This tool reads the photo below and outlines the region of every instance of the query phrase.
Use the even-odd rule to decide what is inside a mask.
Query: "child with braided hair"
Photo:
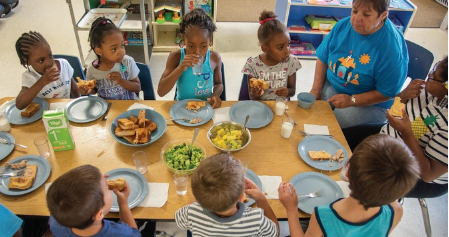
[[[165,70],[162,75],[158,87],[158,95],[162,97],[171,91],[176,83],[177,91],[175,98],[178,100],[191,99],[198,99],[210,101],[213,107],[217,108],[221,106],[220,96],[223,90],[221,67],[222,63],[220,54],[214,51],[208,50],[212,40],[211,37],[216,28],[212,20],[203,9],[198,8],[190,11],[182,17],[182,21],[180,24],[180,31],[184,47],[170,53],[168,57]],[[204,57],[201,75],[194,75],[192,68],[201,61],[200,56]]]
[[[92,24],[89,35],[90,46],[97,56],[97,60],[87,67],[86,80],[96,80],[96,86],[92,89],[82,86],[80,88],[81,95],[97,93],[99,97],[106,99],[134,100],[139,98],[136,93],[140,93],[141,85],[138,76],[139,70],[133,58],[127,55],[124,46],[124,41],[123,36],[119,28],[110,20],[104,17],[98,17]]]
[[[22,88],[16,99],[16,107],[20,110],[25,108],[32,102],[35,97],[46,98],[70,98],[70,92],[74,98],[81,96],[77,86],[72,76],[74,71],[66,59],[54,59],[50,46],[40,33],[31,31],[28,33],[23,33],[21,37],[16,41],[16,50],[21,63],[27,70],[22,75]]]
[[[287,97],[291,97],[295,95],[296,81],[296,73],[302,66],[295,56],[290,54],[290,37],[286,26],[276,19],[277,15],[271,11],[263,11],[259,17],[260,23],[257,35],[263,53],[257,56],[249,58],[243,68],[241,73],[248,75],[248,80],[252,78],[262,79],[268,82],[268,88],[264,89],[259,86],[249,88],[250,92],[249,95],[252,100],[275,100],[278,96]],[[250,85],[249,80],[247,85]]]

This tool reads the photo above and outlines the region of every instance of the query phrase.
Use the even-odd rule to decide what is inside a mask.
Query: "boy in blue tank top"
[[[349,180],[351,192],[349,197],[337,200],[331,204],[315,207],[310,220],[307,232],[304,234],[300,226],[297,207],[298,201],[296,191],[293,185],[282,182],[279,187],[279,198],[287,211],[291,237],[304,236],[345,236],[353,237],[358,236],[371,237],[388,236],[397,225],[401,219],[403,212],[402,206],[397,201],[413,188],[419,178],[419,166],[412,153],[405,144],[387,135],[378,134],[369,137],[357,146],[352,156],[348,161],[346,175]]]
[[[161,77],[158,87],[158,95],[162,97],[172,90],[176,84],[177,92],[175,97],[177,100],[192,99],[209,100],[213,108],[217,108],[221,106],[220,96],[223,91],[222,77],[221,72],[221,56],[216,52],[210,50],[212,33],[217,29],[210,17],[206,14],[204,10],[197,8],[184,15],[180,24],[180,32],[182,36],[182,41],[185,46],[180,49],[170,53],[167,60],[166,67]],[[194,65],[203,62],[201,75],[195,75],[192,69]]]

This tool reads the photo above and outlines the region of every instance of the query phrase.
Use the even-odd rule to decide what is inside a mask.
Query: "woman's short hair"
[[[353,7],[357,7],[357,8],[362,5],[364,5],[378,12],[378,17],[389,8],[390,2],[390,0],[353,0],[353,4],[352,2]]]
[[[356,199],[367,209],[371,207],[376,207],[388,204],[402,197],[412,189],[416,183],[419,177],[419,166],[412,153],[405,144],[397,139],[385,134],[377,134],[369,137],[364,140],[356,147],[352,156],[349,160],[348,176],[351,190],[351,196]]]
[[[192,177],[191,185],[193,194],[197,202],[204,208],[213,212],[223,212],[235,205],[244,190],[244,176],[242,172],[242,167],[240,162],[227,153],[219,153],[202,160],[200,164],[195,171]]]
[[[60,225],[71,228],[84,229],[92,225],[96,213],[105,205],[104,200],[104,194],[101,185],[102,175],[99,169],[91,165],[83,165],[69,171],[56,179],[50,187],[47,193],[47,205],[51,215]]]
[[[265,45],[269,42],[270,38],[276,34],[286,32],[287,30],[286,26],[278,20],[276,19],[277,15],[272,11],[268,11],[264,10],[259,16],[260,26],[259,26],[257,34],[259,42],[261,45]]]

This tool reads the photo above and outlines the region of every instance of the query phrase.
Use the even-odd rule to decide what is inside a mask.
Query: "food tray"
[[[96,9],[92,9],[87,13],[86,13],[78,23],[77,26],[82,29],[90,29],[92,23],[93,23],[96,18],[101,17],[105,17],[109,19],[118,27],[119,27],[126,18],[127,9],[120,9],[98,8],[94,8]]]

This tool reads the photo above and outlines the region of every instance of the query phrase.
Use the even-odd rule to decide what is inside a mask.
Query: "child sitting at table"
[[[72,76],[74,71],[68,61],[64,59],[54,59],[50,46],[40,33],[31,31],[28,33],[23,33],[21,37],[16,41],[16,50],[21,63],[27,70],[22,75],[22,88],[16,99],[16,107],[20,110],[24,109],[32,102],[35,97],[46,98],[70,98],[70,92],[74,98],[80,96],[78,88]]]
[[[7,236],[18,237],[22,236],[22,230],[23,220],[17,216],[4,206],[0,203],[0,232],[0,236]]]
[[[137,66],[133,58],[127,55],[124,46],[124,41],[123,36],[120,30],[111,20],[104,17],[98,17],[92,24],[89,34],[90,47],[96,54],[98,59],[88,66],[86,74],[86,80],[96,80],[95,88],[88,88],[84,86],[80,87],[81,94],[93,94],[97,93],[99,97],[106,99],[134,100],[139,98],[136,93],[140,93],[141,85],[138,76],[140,71]]]
[[[214,51],[208,50],[212,42],[212,33],[217,29],[212,20],[203,9],[195,8],[183,16],[180,25],[180,32],[184,46],[177,50],[170,53],[167,60],[166,67],[161,77],[158,87],[158,95],[162,97],[166,95],[176,85],[177,91],[175,96],[176,100],[192,99],[209,100],[214,108],[221,107],[221,101],[220,96],[223,90],[221,68],[222,64],[220,54]],[[202,62],[202,70],[200,74],[194,74],[192,69],[195,64]],[[201,55],[203,60],[199,59]]]
[[[141,236],[128,204],[128,197],[130,193],[130,187],[126,182],[124,190],[120,191],[114,188],[113,191],[117,196],[117,201],[120,213],[120,221],[116,222],[103,219],[110,209],[113,201],[112,195],[106,182],[105,178],[97,168],[91,165],[83,165],[69,171],[56,179],[50,187],[47,193],[47,203],[50,213],[50,228],[55,236]]]
[[[403,213],[402,207],[397,201],[413,188],[419,176],[419,166],[414,156],[405,144],[387,135],[372,135],[358,145],[348,163],[347,175],[350,185],[351,192],[349,197],[337,200],[330,204],[314,208],[306,234],[301,229],[298,217],[298,200],[296,191],[293,185],[282,182],[279,187],[279,198],[287,211],[287,213],[291,237],[305,236],[388,236],[400,221]]]
[[[278,16],[273,12],[264,10],[259,17],[260,24],[257,35],[263,53],[257,56],[249,58],[243,68],[241,73],[248,75],[248,81],[252,78],[262,79],[269,84],[265,88],[262,86],[249,87],[250,92],[249,95],[252,100],[275,100],[278,96],[287,97],[291,97],[295,95],[296,83],[296,73],[302,66],[295,56],[290,54],[290,36],[287,27],[275,18]],[[251,85],[250,80],[247,85]]]
[[[175,220],[179,228],[190,230],[194,236],[227,236],[231,235],[244,237],[245,236],[278,236],[278,222],[265,196],[255,184],[243,176],[241,163],[227,153],[219,153],[201,161],[200,165],[196,169],[192,177],[191,185],[193,194],[197,202],[185,206],[175,212]],[[245,198],[245,193],[256,201],[258,208],[247,207],[242,203]]]

